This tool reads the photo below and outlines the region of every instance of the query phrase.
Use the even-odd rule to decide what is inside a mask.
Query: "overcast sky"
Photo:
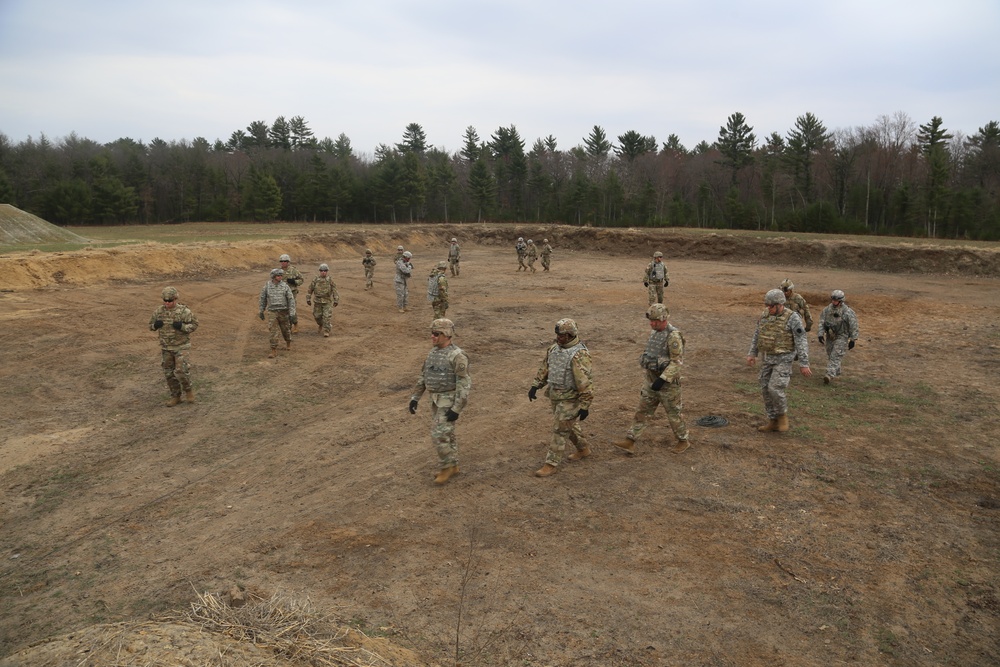
[[[687,1],[495,0],[0,0],[0,131],[15,143],[43,134],[55,141],[72,133],[103,143],[125,136],[140,140],[223,139],[256,120],[303,116],[318,139],[347,134],[356,152],[370,154],[379,143],[399,143],[407,123],[420,123],[432,145],[456,152],[469,125],[486,141],[500,126],[516,126],[528,149],[537,138],[554,135],[563,150],[578,145],[596,124],[612,139],[631,129],[661,142],[674,133],[688,149],[702,140],[713,142],[730,114],[741,112],[760,140],[776,131],[785,136],[797,117],[811,111],[831,130],[868,125],[901,111],[919,125],[941,115],[946,129],[970,135],[1000,114],[1000,0],[691,0]]]

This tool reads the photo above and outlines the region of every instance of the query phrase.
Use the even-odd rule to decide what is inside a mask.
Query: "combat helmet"
[[[282,254],[279,258],[279,262],[290,262],[291,260],[289,255],[287,254]]]
[[[318,269],[320,270],[318,271],[329,271],[329,266],[324,263],[319,265]]]
[[[370,249],[366,249],[365,252],[366,255],[370,255],[373,254],[372,250]]]
[[[450,337],[454,337],[454,324],[450,319],[440,318],[432,321],[430,328],[433,331],[439,331],[446,336]]]
[[[793,290],[795,286],[793,282],[790,279],[786,279],[781,282],[780,287],[783,291]]]
[[[831,294],[831,300],[837,300],[843,302],[845,299],[845,293],[841,290],[833,290]]]
[[[162,290],[162,299],[165,301],[169,301],[176,300],[178,296],[178,292],[176,288],[172,287],[167,287]]]
[[[768,306],[775,305],[782,305],[786,303],[786,299],[782,290],[780,289],[771,289],[765,295],[764,300],[764,304]]]
[[[408,259],[412,258],[412,253],[408,251],[404,251],[406,252],[403,252],[402,257]]]
[[[663,253],[661,251],[657,251],[653,253],[653,258],[661,258],[663,257]]]
[[[646,313],[647,320],[656,321],[666,321],[669,317],[669,309],[664,304],[656,303],[649,307]]]
[[[562,318],[555,325],[555,331],[556,335],[565,334],[570,334],[575,338],[578,334],[578,328],[577,324],[573,319],[567,318]]]
[[[436,265],[436,269],[442,270],[446,269],[448,265],[446,261],[439,261]]]
[[[284,270],[280,268],[276,268],[271,270],[270,275],[272,278],[276,276],[284,276]]]

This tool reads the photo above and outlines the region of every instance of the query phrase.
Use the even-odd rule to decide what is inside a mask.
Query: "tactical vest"
[[[276,285],[273,281],[269,281],[266,286],[266,299],[267,309],[271,311],[286,310],[290,310],[290,300],[292,297],[291,288],[284,282],[278,282]]]
[[[312,285],[312,289],[314,296],[317,301],[323,300],[327,300],[332,296],[333,288],[332,280],[328,277],[326,278],[316,277]]]
[[[669,364],[670,359],[669,346],[669,339],[674,332],[677,332],[681,339],[682,345],[685,343],[683,336],[676,327],[668,324],[666,328],[662,331],[653,331],[648,339],[646,347],[643,353],[641,354],[639,363],[642,368],[655,372],[661,372],[665,366]],[[663,363],[659,362],[662,358],[667,360]]]
[[[652,262],[650,270],[650,282],[659,282],[665,280],[665,267],[663,263]]]
[[[449,250],[449,259],[458,260],[460,253],[460,247],[456,244],[452,244]]]
[[[456,391],[456,376],[451,359],[452,355],[461,351],[452,344],[442,349],[434,347],[429,354],[424,365],[424,383],[428,391],[438,393]]]
[[[428,301],[433,301],[437,300],[440,294],[440,286],[438,278],[440,274],[436,270],[428,277],[427,296]]]
[[[850,334],[850,329],[843,306],[839,307],[832,307],[826,315],[824,319],[824,328],[828,333],[834,337],[846,336]]]
[[[571,361],[578,351],[588,349],[581,341],[567,349],[555,344],[550,350],[548,356],[548,382],[551,388],[557,391],[564,391],[576,388],[575,378],[573,374]]]
[[[787,327],[788,320],[794,312],[786,307],[780,315],[770,316],[766,310],[759,321],[758,350],[765,353],[774,354],[781,354],[795,351],[793,334]]]
[[[168,309],[162,305],[157,308],[155,319],[163,321],[164,325],[158,332],[162,347],[180,349],[190,346],[190,333],[177,330],[173,328],[173,322],[178,321],[182,324],[191,319],[191,311],[185,306],[177,303],[174,308]]]

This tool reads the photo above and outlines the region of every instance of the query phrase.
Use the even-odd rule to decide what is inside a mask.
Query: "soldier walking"
[[[537,249],[532,240],[528,238],[526,252],[528,269],[533,273],[537,271],[534,265],[537,259]]]
[[[365,288],[367,290],[373,287],[373,283],[374,269],[377,263],[375,258],[374,258],[372,250],[366,248],[365,252],[365,256],[362,261],[366,281]]]
[[[442,485],[459,472],[458,461],[458,445],[455,436],[455,424],[467,403],[472,384],[466,353],[451,342],[454,335],[454,325],[451,320],[440,318],[431,322],[431,338],[432,348],[425,361],[410,399],[408,409],[411,415],[416,413],[419,401],[425,390],[430,392],[432,415],[431,440],[436,449],[439,459],[439,471],[434,480],[435,484]]]
[[[662,304],[653,304],[645,313],[652,330],[638,364],[645,370],[645,381],[640,393],[640,402],[625,439],[613,444],[631,455],[635,453],[635,443],[646,428],[648,420],[653,416],[658,406],[662,404],[666,410],[668,421],[678,443],[670,451],[680,454],[689,448],[689,433],[682,416],[681,373],[683,362],[684,338],[680,331],[669,323],[669,309]]]
[[[576,322],[570,318],[559,319],[555,326],[556,343],[549,347],[528,393],[529,401],[535,401],[537,390],[547,385],[546,394],[551,401],[554,421],[551,444],[543,466],[534,473],[539,477],[546,477],[555,473],[562,460],[567,443],[573,444],[576,451],[567,458],[571,461],[577,461],[591,455],[589,444],[584,437],[579,423],[587,419],[593,398],[592,361],[587,347],[580,341]]]
[[[329,267],[326,263],[319,265],[319,275],[313,279],[308,290],[306,301],[307,305],[313,305],[313,316],[323,337],[329,337],[332,329],[332,308],[339,306],[339,294],[335,284],[329,275]]]
[[[527,271],[526,257],[527,253],[527,246],[522,236],[516,240],[515,248],[518,260],[518,272],[523,271],[521,270]]]
[[[397,306],[400,313],[405,313],[408,301],[408,289],[407,282],[412,273],[413,268],[410,262],[412,255],[409,251],[404,251],[400,257],[395,263],[395,271],[394,286],[396,294]]]
[[[448,280],[445,274],[447,268],[447,264],[444,260],[437,264],[428,277],[427,299],[431,302],[435,318],[445,318],[448,305]]]
[[[780,285],[786,299],[786,307],[799,314],[805,325],[805,332],[811,332],[813,321],[808,304],[801,295],[793,291],[795,286],[790,279],[785,279]]]
[[[304,282],[304,278],[297,268],[290,263],[290,256],[287,254],[282,254],[279,258],[279,263],[280,267],[284,272],[284,280],[290,288],[294,297],[297,299],[299,288]],[[298,333],[297,317],[291,323],[291,333]]]
[[[543,272],[548,272],[550,268],[551,257],[553,250],[547,239],[543,239],[543,244],[540,253]]]
[[[825,307],[820,316],[820,330],[818,340],[819,344],[824,344],[828,359],[827,369],[824,378],[824,384],[831,384],[835,378],[840,376],[842,360],[848,351],[854,348],[859,335],[859,327],[856,314],[845,302],[845,293],[841,290],[834,290],[831,294],[831,304]]]
[[[166,405],[172,407],[181,402],[182,390],[188,403],[195,401],[187,356],[187,352],[190,348],[190,334],[197,330],[199,324],[197,318],[187,306],[177,303],[178,291],[172,287],[165,287],[161,294],[163,302],[152,314],[149,325],[150,330],[159,332],[159,341],[161,348],[161,364],[171,396]]]
[[[456,238],[453,237],[449,248],[448,263],[452,277],[457,277],[460,272],[460,247]]]
[[[270,348],[269,358],[276,358],[279,336],[285,339],[286,350],[291,350],[291,325],[293,321],[297,322],[295,297],[289,285],[283,281],[284,273],[283,269],[277,268],[271,271],[269,280],[262,288],[259,299],[259,319],[268,321]]]
[[[663,303],[663,291],[665,286],[669,285],[669,278],[666,266],[662,261],[663,253],[659,251],[654,252],[652,261],[646,267],[643,284],[648,290],[648,304]]]
[[[784,432],[789,430],[786,391],[791,379],[793,360],[798,359],[802,375],[809,378],[812,374],[808,357],[808,341],[800,315],[789,309],[785,309],[785,294],[779,289],[771,289],[764,297],[765,311],[759,316],[747,358],[747,366],[755,366],[758,354],[762,354],[759,381],[769,422],[757,429],[763,432]]]

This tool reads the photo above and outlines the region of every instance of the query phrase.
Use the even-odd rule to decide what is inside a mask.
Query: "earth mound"
[[[33,243],[57,243],[61,242],[88,243],[88,239],[48,222],[43,219],[19,209],[9,204],[0,204],[0,245],[13,245]]]

